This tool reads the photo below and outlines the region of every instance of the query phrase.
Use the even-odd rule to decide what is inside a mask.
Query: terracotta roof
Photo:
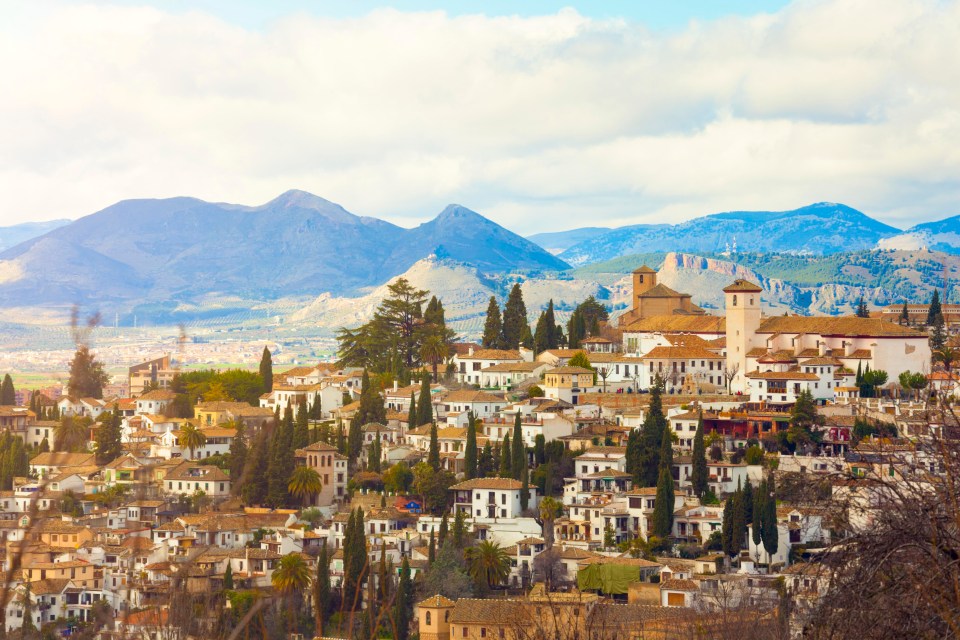
[[[504,402],[503,398],[501,398],[490,393],[482,391],[465,389],[452,392],[442,398],[442,402],[447,403],[455,402],[462,403],[495,402]]]
[[[563,366],[548,370],[546,373],[549,374],[594,374],[593,370],[581,367],[573,366]]]
[[[511,478],[476,478],[461,482],[450,487],[450,489],[457,490],[487,489],[502,490],[514,490],[522,488],[522,483],[518,480]]]
[[[94,462],[95,458],[95,454],[79,453],[51,452],[45,452],[39,454],[30,460],[31,466],[81,466],[90,464]]]
[[[646,265],[642,265],[633,271],[633,273],[651,273],[655,274],[658,272]]]
[[[457,604],[455,602],[437,593],[436,595],[429,597],[418,604],[418,607],[437,607],[442,608],[453,607]]]
[[[735,281],[723,289],[723,291],[732,293],[737,292],[762,292],[762,288],[759,286],[745,279],[736,279]]]
[[[481,369],[481,372],[532,372],[538,368],[546,366],[544,362],[527,362],[504,362],[492,365]]]
[[[811,334],[848,336],[887,337],[927,337],[923,332],[907,327],[878,318],[862,318],[851,316],[834,317],[830,316],[772,316],[762,320],[757,333]]]
[[[499,360],[522,360],[519,350],[482,349],[474,350],[472,355],[468,353],[456,356],[461,360],[466,359]]]
[[[819,380],[819,375],[811,373],[805,373],[798,371],[791,371],[777,372],[771,371],[765,372],[755,371],[746,374],[746,377],[754,379],[777,380]]]
[[[700,315],[660,315],[639,319],[630,323],[623,330],[627,332],[660,333],[706,333],[710,334],[725,333],[726,319],[722,316]]]
[[[831,357],[817,357],[799,362],[800,366],[840,366],[843,364],[836,359]]]
[[[526,613],[524,603],[516,600],[460,598],[455,604],[450,616],[450,624],[475,624],[504,625],[519,624]]]
[[[654,348],[642,357],[643,360],[658,359],[702,359],[716,360],[723,358],[716,353],[697,346],[659,346]]]
[[[162,389],[155,389],[139,396],[137,400],[167,401],[172,401],[177,396],[173,391]]]
[[[672,289],[661,283],[644,292],[639,294],[638,297],[645,298],[673,298],[690,297],[689,294],[680,293]]]
[[[61,593],[70,581],[69,579],[45,579],[36,581],[29,583],[31,593],[35,595],[48,595]]]
[[[675,590],[680,591],[695,592],[699,590],[699,588],[697,584],[691,580],[683,579],[669,579],[661,583],[660,588],[662,590]]]

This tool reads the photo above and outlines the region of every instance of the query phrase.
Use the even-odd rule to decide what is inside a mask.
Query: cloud
[[[0,73],[7,87],[0,105],[0,217],[3,223],[87,214],[122,198],[184,195],[256,205],[294,186],[339,202],[352,211],[410,225],[433,216],[447,203],[458,201],[520,232],[588,225],[673,221],[725,209],[787,209],[819,200],[842,201],[900,226],[956,214],[960,185],[960,4],[919,0],[798,1],[777,13],[693,23],[681,31],[661,34],[630,21],[590,19],[570,9],[539,17],[450,16],[442,12],[407,13],[384,9],[359,18],[327,19],[294,13],[261,30],[246,29],[200,12],[174,14],[148,7],[49,4],[44,11],[24,18],[0,37]]]

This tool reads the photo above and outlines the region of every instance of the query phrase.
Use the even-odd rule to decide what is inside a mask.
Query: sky
[[[673,222],[725,210],[787,210],[820,201],[842,202],[899,228],[960,213],[960,2],[909,0],[688,1],[528,2],[381,2],[176,0],[96,2],[0,0],[0,142],[0,225],[86,215],[122,199],[181,196],[256,205],[294,187],[327,198],[353,212],[412,226],[436,216],[448,202],[462,204],[522,234],[594,226]]]

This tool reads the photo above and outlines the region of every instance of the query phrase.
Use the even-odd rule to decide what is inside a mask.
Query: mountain
[[[827,254],[873,248],[880,240],[902,233],[898,229],[881,223],[850,207],[833,203],[819,203],[783,212],[747,211],[720,213],[694,219],[675,225],[638,225],[619,228],[574,245],[558,256],[574,266],[608,260],[619,256],[650,251],[676,251],[718,253],[732,249],[744,252]]]
[[[44,234],[52,230],[70,223],[70,220],[64,219],[40,222],[29,222],[11,226],[4,227],[0,227],[0,251],[21,243]]]
[[[516,270],[542,270],[559,271],[568,269],[570,265],[546,252],[536,244],[513,233],[479,214],[459,205],[449,205],[434,219],[408,231],[391,255],[391,261],[408,266],[430,253],[442,258],[448,257],[473,266],[484,272],[500,272]]]
[[[584,227],[564,231],[539,233],[527,236],[527,239],[537,244],[551,253],[555,255],[560,253],[574,245],[591,239],[611,231],[610,227]]]
[[[889,249],[914,250],[925,248],[931,250],[956,254],[960,253],[960,216],[954,216],[942,220],[924,223],[910,228],[898,235],[883,239],[878,244],[878,248]]]
[[[78,303],[128,309],[134,304],[164,304],[168,307],[216,296],[230,296],[248,300],[268,300],[291,296],[313,296],[326,292],[338,295],[381,284],[430,254],[447,256],[489,272],[566,269],[568,265],[532,243],[465,208],[451,204],[437,218],[414,229],[406,229],[375,218],[355,216],[335,203],[302,191],[290,191],[263,205],[255,207],[209,202],[183,197],[158,200],[127,200],[0,252],[0,305],[63,305]]]

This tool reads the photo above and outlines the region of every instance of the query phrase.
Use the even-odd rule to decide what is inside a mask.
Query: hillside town
[[[860,616],[930,614],[930,638],[960,623],[947,593],[956,579],[956,496],[958,353],[939,299],[903,307],[902,315],[858,309],[856,316],[766,315],[761,286],[740,278],[723,287],[724,313],[712,315],[643,266],[634,271],[632,306],[617,317],[590,297],[560,326],[551,303],[532,323],[517,285],[503,304],[491,297],[482,340],[463,342],[446,327],[442,302],[399,278],[368,324],[339,331],[339,359],[274,371],[271,350],[264,346],[258,370],[184,370],[170,353],[131,363],[125,380],[109,380],[87,333],[79,332],[66,388],[27,389],[7,375],[0,390],[0,547],[5,575],[0,621],[4,633],[23,638],[76,637],[101,639],[272,638],[528,639],[795,638],[850,624]]]

